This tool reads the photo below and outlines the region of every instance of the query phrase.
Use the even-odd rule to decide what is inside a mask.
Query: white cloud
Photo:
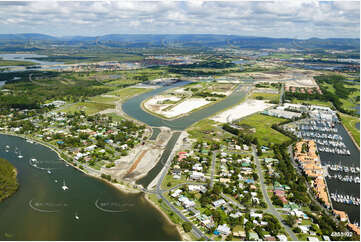
[[[297,37],[301,38],[316,37],[359,37],[360,25],[360,3],[356,1],[319,2],[314,0],[308,0],[249,2],[245,1],[235,2],[227,2],[194,0],[185,2],[177,1],[162,1],[158,2],[152,1],[143,2],[135,1],[100,1],[86,2],[82,1],[76,2],[45,1],[35,2],[0,2],[0,33],[16,33],[33,31],[50,34],[63,35],[92,35],[126,33],[202,33],[247,35],[277,37]]]

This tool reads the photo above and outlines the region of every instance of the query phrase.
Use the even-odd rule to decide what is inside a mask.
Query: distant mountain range
[[[74,36],[56,37],[44,34],[30,33],[22,34],[0,34],[0,43],[15,41],[18,43],[30,41],[57,44],[75,44],[80,43],[92,45],[96,43],[111,47],[160,47],[164,46],[177,47],[215,47],[234,46],[244,48],[290,48],[305,49],[309,48],[336,49],[352,49],[359,50],[360,46],[360,39],[342,38],[330,38],[326,39],[312,38],[303,40],[288,38],[278,38],[256,37],[229,35],[201,34],[167,34],[163,35],[159,34],[113,34],[94,37],[88,36]]]

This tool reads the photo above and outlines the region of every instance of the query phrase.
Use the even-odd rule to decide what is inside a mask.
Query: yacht
[[[64,191],[69,189],[66,185],[64,180],[63,179],[63,184],[62,188]]]

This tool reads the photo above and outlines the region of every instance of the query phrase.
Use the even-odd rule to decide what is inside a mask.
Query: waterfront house
[[[348,221],[348,215],[343,211],[335,210],[334,208],[333,213],[340,218],[340,221],[344,222]]]

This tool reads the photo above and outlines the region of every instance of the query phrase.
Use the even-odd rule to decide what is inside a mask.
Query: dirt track
[[[139,163],[147,152],[149,150],[145,150],[137,157],[136,161],[135,161],[127,172],[126,175],[127,176],[133,172],[136,168]]]

